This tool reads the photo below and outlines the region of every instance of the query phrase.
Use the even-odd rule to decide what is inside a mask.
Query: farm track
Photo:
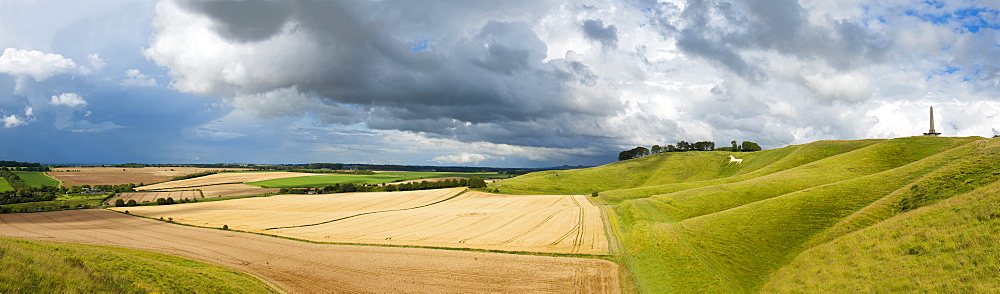
[[[34,239],[124,247],[177,255],[224,265],[262,278],[292,293],[423,292],[446,293],[497,292],[607,293],[619,291],[617,265],[611,262],[595,259],[516,255],[478,252],[408,248],[316,244],[252,234],[176,225],[127,215],[106,210],[77,210],[26,214],[0,214],[0,235],[6,237]]]

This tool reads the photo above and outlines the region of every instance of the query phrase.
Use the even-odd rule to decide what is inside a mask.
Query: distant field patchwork
[[[436,172],[381,172],[373,175],[329,174],[316,175],[308,177],[292,177],[251,182],[247,183],[252,185],[271,188],[316,187],[323,187],[338,184],[384,184],[407,181],[417,181],[424,180],[433,181],[443,179],[480,177],[486,179],[501,179],[509,177],[508,175],[503,175],[495,173],[458,173]]]
[[[608,246],[600,213],[584,196],[548,195],[510,196],[476,192],[469,192],[459,195],[462,189],[439,189],[422,191],[312,195],[291,195],[166,206],[128,207],[131,213],[154,218],[165,217],[173,218],[176,222],[209,227],[227,226],[232,229],[249,231],[321,242],[379,244],[484,249],[557,253],[608,254]]]
[[[179,188],[184,188],[237,183],[244,183],[286,178],[318,176],[317,174],[290,172],[282,172],[251,172],[221,173],[193,178],[137,187],[136,190],[157,190]]]
[[[175,177],[209,171],[216,171],[225,170],[229,171],[246,169],[194,168],[196,167],[156,167],[134,168],[102,167],[68,167],[64,168],[56,168],[47,174],[62,182],[67,186],[92,185],[115,185],[132,183],[137,184],[143,183],[147,184],[163,182]]]

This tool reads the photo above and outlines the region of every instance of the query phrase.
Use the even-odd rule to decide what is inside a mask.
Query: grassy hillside
[[[601,191],[602,200],[614,206],[611,216],[632,273],[640,290],[651,293],[721,292],[744,293],[767,291],[815,292],[825,286],[823,279],[813,279],[800,269],[824,272],[824,258],[830,258],[832,250],[865,252],[842,239],[860,232],[877,231],[894,220],[1000,180],[1000,141],[977,138],[910,137],[888,140],[826,141],[738,155],[745,163],[739,166],[727,165],[727,152],[698,152],[660,154],[583,170],[531,174],[500,183],[500,187],[520,192],[581,192],[582,187]],[[976,289],[980,280],[968,279],[934,289]],[[992,228],[970,232],[962,238],[982,238],[984,232],[998,230],[995,221]],[[822,257],[810,257],[813,251],[838,243]],[[980,251],[997,253],[1000,243],[983,244]],[[977,210],[981,202],[964,202],[962,209]],[[969,271],[971,275],[990,269],[982,265]],[[881,257],[857,253],[856,259]],[[851,280],[850,274],[842,273],[841,282]],[[870,288],[876,293],[893,288]],[[689,171],[688,177],[677,170]]]
[[[29,185],[33,187],[39,187],[44,185],[51,186],[59,186],[60,182],[50,177],[43,172],[31,171],[13,171],[18,177],[24,181]]]
[[[8,191],[12,191],[13,189],[9,184],[4,178],[0,178],[0,192]]]
[[[39,241],[32,241],[0,238],[0,293],[275,293],[272,289],[256,278],[239,272],[183,258],[141,251],[108,247]]]
[[[915,211],[897,216],[877,225],[841,237],[803,252],[789,264],[773,274],[769,282],[762,287],[763,292],[796,292],[800,293],[833,292],[865,292],[898,293],[932,292],[943,293],[991,293],[1000,289],[1000,255],[997,248],[1000,243],[1000,181],[990,185]]]

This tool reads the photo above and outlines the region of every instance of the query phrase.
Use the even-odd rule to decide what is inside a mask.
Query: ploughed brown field
[[[247,169],[221,168],[170,167],[119,168],[117,167],[67,167],[63,168],[56,168],[46,174],[62,182],[64,186],[97,185],[115,185],[132,183],[136,184],[143,183],[147,184],[163,182],[167,181],[174,177],[191,174],[209,171],[238,171]]]
[[[22,214],[0,214],[0,236],[124,247],[166,253],[225,265],[260,277],[291,293],[343,293],[354,292],[395,293],[404,292],[449,293],[488,292],[517,293],[545,292],[554,293],[619,293],[618,267],[615,263],[597,259],[535,256],[433,249],[317,244],[238,232],[185,226],[136,217],[110,211],[92,209]]]
[[[232,229],[320,242],[378,244],[556,253],[591,254],[608,254],[609,249],[599,209],[590,203],[585,195],[502,195],[471,191],[463,193],[464,188],[446,189],[398,192],[354,193],[314,195],[288,195],[162,206],[118,207],[112,209],[153,218],[173,218],[175,222],[207,227],[221,227],[225,225]]]
[[[252,182],[275,179],[309,176],[317,176],[318,174],[291,172],[247,172],[243,173],[222,173],[187,179],[167,182],[139,187],[135,188],[138,190],[157,190],[198,187],[214,185]]]

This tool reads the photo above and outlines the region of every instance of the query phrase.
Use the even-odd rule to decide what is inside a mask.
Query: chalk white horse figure
[[[739,164],[742,163],[743,159],[738,159],[731,155],[730,154],[730,159],[729,163],[737,162],[735,163]]]

